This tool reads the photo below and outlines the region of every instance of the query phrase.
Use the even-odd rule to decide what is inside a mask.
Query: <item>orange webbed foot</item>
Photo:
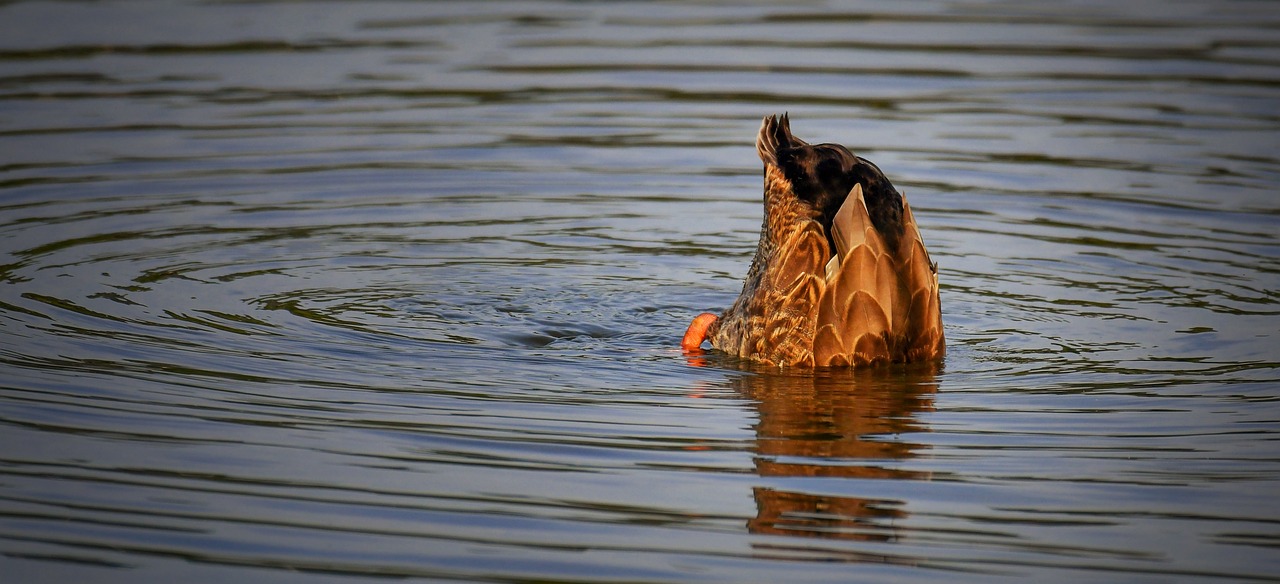
[[[718,316],[710,313],[703,313],[695,317],[688,328],[681,342],[681,348],[685,353],[699,351],[702,343],[707,339],[707,331],[718,318]]]

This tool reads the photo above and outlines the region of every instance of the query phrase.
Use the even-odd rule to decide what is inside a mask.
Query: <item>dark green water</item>
[[[0,582],[346,582],[381,578],[509,582],[1144,582],[1280,580],[1280,13],[1271,2],[894,3],[616,3],[72,2],[0,2]],[[760,228],[760,169],[753,142],[761,116],[786,111],[801,138],[844,143],[879,165],[908,196],[940,271],[949,354],[941,367],[814,373],[754,369],[718,354],[686,359],[676,342],[694,313],[728,306],[740,288]]]

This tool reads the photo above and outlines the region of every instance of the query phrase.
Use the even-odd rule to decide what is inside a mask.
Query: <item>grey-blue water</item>
[[[352,582],[370,579],[519,582],[1217,582],[1280,579],[1280,10],[1271,2],[817,2],[776,4],[581,2],[29,2],[0,3],[0,582]],[[676,343],[692,315],[726,307],[738,293],[759,232],[761,177],[753,142],[761,117],[786,111],[801,138],[843,143],[877,163],[908,196],[940,272],[949,353],[939,366],[815,372],[758,369],[716,353],[682,356]]]

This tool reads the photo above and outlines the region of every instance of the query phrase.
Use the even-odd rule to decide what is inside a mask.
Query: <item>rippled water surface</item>
[[[0,3],[0,580],[16,582],[265,581],[340,582],[379,577],[508,582],[1213,581],[1280,579],[1280,13],[1271,2],[873,3],[537,3],[29,2]],[[760,227],[760,165],[752,144],[761,116],[786,111],[801,138],[844,143],[879,165],[907,193],[940,271],[949,354],[939,366],[811,372],[754,368],[720,354],[682,356],[676,341],[693,314],[725,308],[739,291]]]

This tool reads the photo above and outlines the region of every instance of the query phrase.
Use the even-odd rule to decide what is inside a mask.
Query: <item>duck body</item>
[[[764,165],[764,221],[755,255],[738,299],[722,315],[702,314],[693,321],[681,345],[687,350],[695,349],[705,340],[717,349],[758,362],[782,366],[857,366],[936,359],[945,353],[936,264],[931,261],[906,200],[875,165],[837,144],[811,145],[791,135],[788,116],[765,118],[757,138],[757,150]]]

